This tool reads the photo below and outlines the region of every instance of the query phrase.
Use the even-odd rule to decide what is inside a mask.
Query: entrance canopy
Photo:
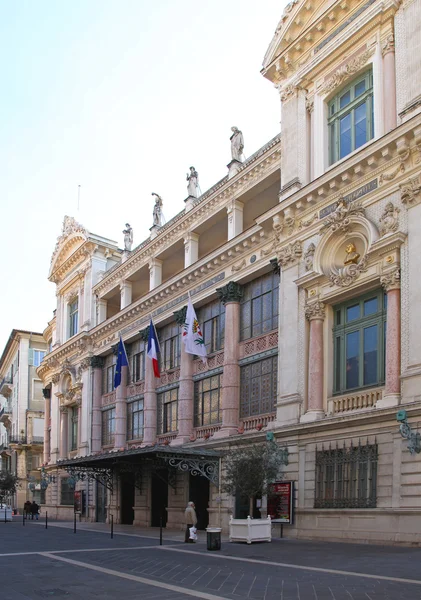
[[[200,448],[178,448],[157,445],[141,448],[135,448],[127,450],[109,451],[104,453],[57,461],[57,467],[65,469],[74,480],[93,479],[100,482],[112,492],[114,475],[125,472],[133,473],[135,477],[135,485],[138,489],[142,489],[142,474],[148,471],[152,471],[162,478],[162,471],[168,472],[168,484],[174,487],[176,471],[189,472],[195,476],[204,476],[214,485],[219,486],[219,465],[221,453],[215,450]]]

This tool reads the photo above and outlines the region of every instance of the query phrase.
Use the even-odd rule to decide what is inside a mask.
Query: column
[[[180,445],[189,442],[193,429],[193,405],[194,393],[193,370],[193,355],[186,353],[184,343],[181,339],[181,355],[180,366],[179,387],[178,410],[178,433],[177,438],[173,441],[171,445]],[[174,313],[176,321],[180,327],[184,327],[187,307],[184,308]]]
[[[243,212],[244,204],[239,201],[235,200],[227,207],[228,221],[228,240],[232,239],[243,232]]]
[[[126,400],[127,394],[127,377],[128,367],[123,365],[121,373],[121,383],[116,389],[115,421],[114,449],[125,448],[127,439],[127,404]]]
[[[191,232],[188,232],[184,239],[185,251],[185,262],[184,266],[186,268],[197,262],[198,258],[199,244],[199,235]]]
[[[240,370],[238,360],[240,329],[240,301],[243,295],[243,290],[241,285],[236,282],[230,282],[221,288],[217,289],[218,294],[225,307],[225,323],[223,381],[221,398],[222,420],[222,425],[220,430],[214,434],[214,438],[220,438],[237,434],[239,423]]]
[[[67,407],[60,406],[60,459],[67,458],[68,454],[68,432],[69,428],[68,421],[68,411]]]
[[[43,463],[47,465],[50,461],[51,444],[50,439],[50,433],[51,421],[50,423],[51,415],[51,388],[47,388],[43,390],[43,396],[45,400],[44,411],[44,448]]]
[[[102,415],[101,411],[102,391],[102,381],[104,358],[97,356],[93,356],[90,360],[90,365],[93,371],[93,383],[92,406],[92,420],[91,443],[91,453],[99,453],[101,450],[101,445]]]
[[[395,56],[394,34],[391,31],[388,36],[382,41],[383,69],[383,87],[384,109],[384,134],[397,127],[396,87]]]
[[[313,169],[314,147],[314,117],[313,119],[314,111],[314,98],[307,98],[306,102],[307,116],[307,180],[312,182],[313,174]]]
[[[97,302],[97,324],[99,324],[103,322],[107,319],[107,300],[103,299],[98,299]]]
[[[381,277],[381,283],[387,295],[387,312],[386,335],[385,387],[383,398],[375,404],[378,408],[400,405],[401,394],[400,369],[401,343],[401,319],[400,296],[400,269],[395,269]]]
[[[301,417],[300,422],[308,422],[317,420],[322,418],[326,415],[323,409],[323,386],[324,374],[323,355],[324,351],[323,336],[323,326],[325,315],[325,304],[319,301],[306,304],[305,314],[310,323],[309,344],[308,373],[308,400],[306,413]]]
[[[158,259],[154,258],[149,262],[150,278],[150,291],[161,285],[162,281],[162,261]]]
[[[121,295],[120,304],[120,309],[123,309],[128,306],[132,303],[132,283],[128,281],[123,281],[120,285],[120,297]]]
[[[157,395],[155,390],[156,386],[156,379],[153,370],[152,361],[146,356],[145,367],[144,402],[144,429],[142,446],[156,445],[157,427]],[[149,328],[148,326],[146,329],[140,332],[141,338],[143,341],[147,341]]]

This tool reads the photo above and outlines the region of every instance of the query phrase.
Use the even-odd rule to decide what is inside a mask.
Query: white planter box
[[[0,504],[0,521],[4,521],[6,516],[6,521],[12,521],[12,508],[10,507],[8,507],[2,504],[1,506]]]
[[[249,544],[256,541],[266,541],[271,542],[271,519],[268,515],[267,519],[252,519],[248,516],[247,519],[233,519],[231,515],[229,526],[229,541],[232,542],[241,541],[246,542]]]

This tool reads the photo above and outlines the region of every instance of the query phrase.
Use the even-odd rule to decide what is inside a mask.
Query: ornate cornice
[[[400,289],[401,285],[400,272],[400,268],[397,268],[392,271],[381,276],[380,281],[382,286],[386,292],[395,289]]]
[[[182,327],[185,323],[187,310],[187,306],[185,306],[180,309],[176,311],[173,313],[177,324]]]
[[[421,201],[421,185],[418,176],[410,179],[406,182],[400,185],[401,196],[401,200],[404,205],[408,208],[417,204]]]
[[[307,303],[305,307],[305,315],[308,320],[318,319],[323,321],[325,317],[325,303],[318,301],[314,301],[316,302]]]
[[[302,244],[301,240],[297,240],[292,243],[277,250],[277,259],[280,266],[284,268],[288,265],[292,264],[300,259],[302,255]]]
[[[229,281],[225,286],[216,289],[219,298],[222,302],[225,305],[232,302],[240,302],[243,296],[243,287],[238,283],[233,281]]]
[[[376,47],[373,47],[366,50],[358,56],[352,59],[346,64],[339,67],[336,71],[326,82],[321,89],[321,93],[328,94],[350,78],[362,68],[366,64],[368,60],[374,53]]]

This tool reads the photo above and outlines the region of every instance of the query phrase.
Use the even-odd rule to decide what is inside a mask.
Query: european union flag
[[[117,361],[116,366],[114,380],[114,388],[116,388],[121,384],[122,366],[128,366],[128,361],[126,352],[124,344],[122,340],[121,335],[118,347]]]

